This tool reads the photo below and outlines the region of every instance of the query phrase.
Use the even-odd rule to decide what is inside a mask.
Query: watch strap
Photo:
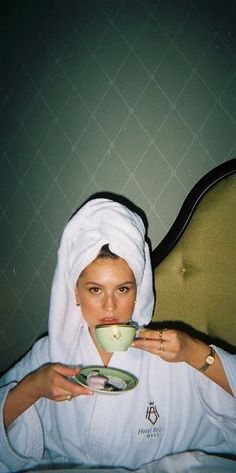
[[[200,371],[203,372],[210,366],[214,363],[215,359],[215,351],[213,347],[211,345],[210,348],[210,352],[205,359],[205,362],[203,366],[197,369]]]

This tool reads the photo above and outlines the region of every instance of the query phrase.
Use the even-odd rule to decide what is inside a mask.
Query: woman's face
[[[125,261],[121,258],[111,259],[113,258],[98,258],[86,267],[82,272],[78,280],[75,291],[76,301],[81,307],[82,314],[89,327],[93,327],[100,324],[110,324],[128,322],[132,315],[134,308],[136,296],[136,284],[133,272]]]

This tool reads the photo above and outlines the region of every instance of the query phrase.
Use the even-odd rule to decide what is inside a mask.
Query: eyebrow
[[[122,282],[117,285],[117,286],[130,285],[135,285],[135,282],[131,281],[124,281],[126,282]],[[88,285],[92,285],[90,284],[98,286],[103,286],[103,284],[99,284],[98,282],[92,281],[88,281],[84,284]]]

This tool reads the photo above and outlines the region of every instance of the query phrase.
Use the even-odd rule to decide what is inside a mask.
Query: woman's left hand
[[[142,329],[139,334],[139,338],[134,340],[132,344],[133,347],[149,352],[160,357],[167,362],[185,362],[189,365],[199,370],[204,364],[205,359],[209,353],[209,345],[197,339],[192,337],[186,333],[178,330],[168,329],[153,330],[149,329]],[[232,396],[233,396],[232,390],[227,378],[222,364],[220,358],[216,352],[215,357],[215,362],[202,373],[205,375],[216,383]]]
[[[200,360],[200,364],[202,357],[204,360],[204,355],[208,353],[209,349],[208,345],[198,340],[191,337],[184,332],[178,330],[168,329],[152,330],[144,329],[140,331],[139,338],[135,340],[132,344],[133,347],[147,351],[162,358],[164,360],[170,362],[187,362],[193,366],[198,364],[198,357]]]

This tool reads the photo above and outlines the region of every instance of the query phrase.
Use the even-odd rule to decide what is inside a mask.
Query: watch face
[[[208,357],[207,355],[206,362],[207,363],[211,365],[214,363],[214,357],[210,355]]]

